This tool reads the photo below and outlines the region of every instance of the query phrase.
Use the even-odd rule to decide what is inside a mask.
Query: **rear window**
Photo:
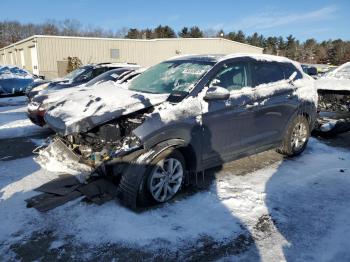
[[[271,83],[279,81],[284,79],[284,74],[281,68],[277,63],[271,62],[256,62],[252,64],[252,73],[254,86],[258,86],[258,85]]]
[[[93,78],[100,75],[105,72],[111,70],[111,68],[106,67],[102,67],[100,68],[96,68],[93,70],[93,74],[92,78]]]

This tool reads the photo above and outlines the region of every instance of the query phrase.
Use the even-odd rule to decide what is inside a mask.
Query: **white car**
[[[315,131],[316,134],[325,135],[333,135],[344,132],[350,131],[350,62],[348,62],[327,73],[316,81],[315,84],[318,91],[319,99],[318,107],[319,115]]]

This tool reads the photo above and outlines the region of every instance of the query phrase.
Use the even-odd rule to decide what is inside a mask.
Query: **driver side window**
[[[248,86],[248,80],[247,76],[248,68],[248,64],[243,62],[237,62],[239,63],[226,64],[222,67],[216,75],[211,81],[209,85],[210,86],[219,86],[225,88],[230,91],[237,90],[239,90],[243,88]]]

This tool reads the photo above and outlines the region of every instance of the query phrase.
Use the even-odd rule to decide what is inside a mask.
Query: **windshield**
[[[148,93],[162,94],[176,92],[189,92],[191,88],[214,64],[213,62],[193,61],[184,60],[186,61],[171,61],[163,62],[152,67],[147,70],[141,74],[130,83],[129,88],[131,90]]]
[[[88,69],[86,67],[82,67],[77,69],[76,69],[71,72],[64,77],[64,79],[68,80],[72,80],[76,77],[81,74]]]

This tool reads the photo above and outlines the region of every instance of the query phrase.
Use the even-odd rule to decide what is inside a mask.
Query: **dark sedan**
[[[36,95],[28,104],[27,113],[29,119],[35,124],[39,126],[44,126],[45,124],[44,116],[47,109],[54,105],[57,100],[62,97],[67,96],[72,92],[81,90],[79,88],[64,88],[66,89],[53,91],[43,94]],[[119,81],[121,85],[122,84],[128,81],[132,78],[139,74],[138,72],[130,68],[116,68],[108,71],[96,77],[85,84],[80,86],[82,88],[89,88],[102,83],[110,81],[115,82]]]
[[[73,71],[67,75],[62,79],[58,80],[54,80],[35,87],[31,89],[29,87],[26,91],[27,97],[31,100],[35,96],[40,93],[51,92],[49,91],[59,90],[67,88],[79,86],[88,82],[98,76],[110,70],[115,69],[127,67],[136,69],[140,66],[129,64],[125,64],[103,63],[98,64],[94,64],[83,66]]]

